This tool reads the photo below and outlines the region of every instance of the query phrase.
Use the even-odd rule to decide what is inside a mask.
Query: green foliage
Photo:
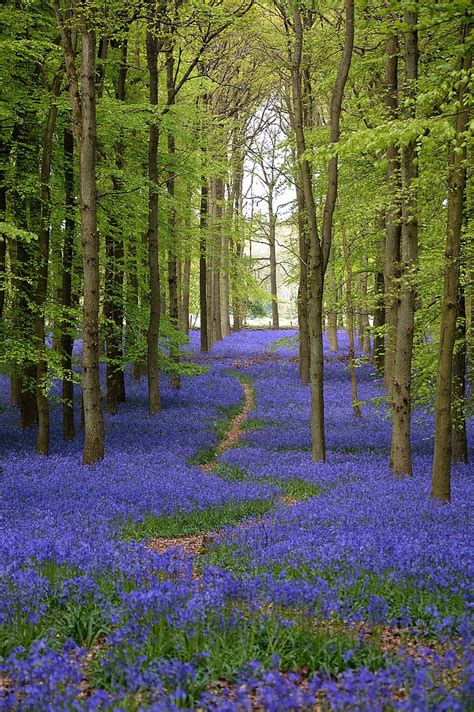
[[[224,527],[233,525],[249,517],[260,517],[274,506],[271,500],[252,500],[247,502],[237,503],[232,502],[205,510],[194,510],[190,512],[180,511],[173,515],[156,516],[151,513],[145,515],[142,522],[127,522],[120,531],[120,538],[126,541],[139,541],[144,539],[161,537],[172,538],[212,532]]]
[[[263,302],[259,300],[253,300],[249,302],[248,309],[248,315],[250,319],[264,318],[268,315],[270,311],[269,304]]]

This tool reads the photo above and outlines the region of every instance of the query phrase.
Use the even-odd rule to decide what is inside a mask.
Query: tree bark
[[[226,226],[224,224],[221,239],[221,264],[220,301],[221,329],[223,338],[229,336],[231,332],[230,317],[230,284],[229,280],[230,264],[230,250],[229,237]]]
[[[123,291],[124,287],[124,238],[122,228],[115,215],[111,215],[110,226],[105,235],[106,249],[104,313],[106,320],[106,354],[107,358],[106,373],[107,393],[106,402],[108,412],[115,413],[117,409],[117,404],[126,401],[123,355],[124,303]],[[120,63],[115,94],[117,101],[125,102],[126,96],[126,89],[128,42],[126,37],[122,44],[120,52]],[[114,145],[115,157],[115,164],[118,171],[123,171],[125,148],[122,130]],[[123,189],[123,180],[115,173],[112,178],[114,190],[118,193]]]
[[[8,144],[2,140],[0,143],[0,221],[5,223],[6,219],[7,200],[6,177],[6,172],[3,166],[7,163],[9,152]],[[6,289],[6,282],[7,278],[6,271],[7,239],[6,233],[0,233],[0,321],[2,321],[5,301]]]
[[[384,336],[383,332],[385,325],[385,314],[384,303],[385,295],[383,265],[383,253],[384,249],[383,244],[383,238],[377,243],[377,259],[374,277],[374,288],[375,298],[373,322],[374,331],[373,342],[373,353],[372,360],[379,374],[382,375],[384,370]],[[381,215],[381,229],[385,231],[385,218]]]
[[[224,191],[224,185],[222,178],[211,178],[211,203],[210,210],[212,230],[212,268],[211,291],[212,334],[212,342],[222,340],[221,299],[220,301],[221,285],[221,244]]]
[[[330,259],[327,272],[326,289],[327,334],[330,351],[337,354],[339,350],[338,340],[337,317],[337,289],[335,279],[334,260]]]
[[[333,216],[337,197],[338,175],[338,161],[336,155],[330,158],[328,164],[328,188],[325,202],[321,241],[318,235],[315,204],[308,161],[303,158],[306,148],[303,126],[303,105],[301,89],[301,62],[303,47],[303,29],[299,8],[293,11],[293,21],[295,37],[291,69],[294,109],[294,122],[301,180],[307,213],[311,268],[310,277],[310,368],[312,456],[314,461],[325,461],[326,455],[324,420],[322,317],[324,276],[330,252],[333,228]],[[330,114],[331,125],[330,132],[331,143],[335,146],[339,140],[340,128],[340,119],[344,90],[351,62],[354,36],[354,0],[346,0],[344,48],[332,94]]]
[[[74,341],[70,321],[70,311],[73,303],[72,296],[72,283],[74,248],[75,232],[75,202],[74,179],[74,139],[72,129],[65,128],[63,138],[64,162],[65,212],[65,221],[62,266],[62,283],[61,298],[63,314],[61,322],[61,333],[60,342],[63,372],[62,385],[63,435],[64,440],[72,440],[75,436],[74,409],[74,389],[72,365],[72,357]]]
[[[35,301],[36,310],[35,317],[35,333],[38,356],[36,375],[36,400],[38,415],[38,429],[36,443],[36,449],[40,454],[49,455],[49,408],[46,379],[48,366],[45,339],[45,310],[48,282],[51,205],[50,176],[51,172],[52,148],[53,137],[57,115],[57,105],[56,100],[59,95],[62,77],[62,71],[53,78],[50,94],[50,105],[43,140],[41,170],[41,216],[39,238],[39,262]]]
[[[159,379],[159,364],[158,343],[160,323],[160,286],[158,228],[158,156],[159,130],[156,116],[152,116],[150,121],[149,132],[148,161],[148,176],[150,184],[149,193],[148,244],[148,256],[150,299],[150,313],[147,337],[148,406],[150,414],[155,414],[161,410]],[[158,67],[159,43],[156,33],[155,28],[150,26],[147,30],[146,40],[147,60],[149,75],[149,96],[150,104],[156,107],[158,103]]]
[[[208,274],[207,257],[207,233],[208,211],[208,184],[207,179],[202,175],[201,182],[200,221],[199,231],[200,239],[199,245],[200,249],[199,264],[199,283],[200,305],[200,351],[206,354],[209,350],[209,346],[208,335],[209,331],[208,316],[208,291],[207,278]]]
[[[277,268],[276,245],[276,224],[277,218],[274,212],[273,205],[273,184],[268,185],[268,205],[269,227],[270,274],[270,288],[272,299],[272,328],[277,329],[279,328],[278,293],[277,292]]]
[[[310,419],[313,461],[324,461],[326,457],[324,418],[323,369],[322,303],[324,273],[322,248],[318,232],[310,166],[304,155],[306,151],[306,145],[303,126],[303,106],[301,86],[301,63],[303,47],[303,31],[300,10],[295,8],[293,15],[295,38],[291,70],[292,79],[294,126],[300,177],[304,199],[310,248],[310,290],[309,307],[310,317],[309,324],[311,407],[311,415]]]
[[[343,245],[343,250],[344,260],[347,278],[346,287],[346,304],[348,324],[349,350],[349,368],[351,383],[351,393],[353,413],[357,417],[361,417],[361,409],[359,404],[357,383],[355,366],[354,329],[354,317],[353,288],[353,278],[352,267],[350,261],[350,250],[347,239],[345,225],[343,221],[341,226]]]
[[[236,131],[234,135],[233,148],[234,167],[233,186],[233,198],[234,202],[233,211],[233,231],[235,235],[232,254],[233,261],[232,282],[231,280],[232,292],[232,298],[233,318],[232,331],[237,332],[241,330],[242,312],[242,299],[240,294],[239,273],[239,268],[243,253],[243,247],[244,237],[242,233],[243,211],[243,169],[244,159],[242,153],[242,147]]]
[[[175,139],[172,129],[168,129],[167,138],[168,159],[170,163],[166,183],[169,203],[168,208],[168,238],[169,242],[168,259],[168,276],[169,310],[170,323],[177,331],[179,327],[179,300],[178,277],[178,237],[176,227],[175,184],[175,156],[176,150]],[[167,110],[175,104],[174,54],[171,34],[174,29],[170,28],[169,44],[166,53],[167,99]],[[170,354],[176,369],[179,362],[179,348],[171,339]],[[172,376],[172,387],[179,389],[181,384],[180,373],[176,370]]]
[[[84,23],[82,31],[82,55],[81,110],[80,173],[81,217],[81,240],[83,255],[84,289],[83,334],[83,368],[84,434],[83,464],[91,464],[104,458],[104,431],[99,374],[99,292],[100,288],[99,265],[99,238],[97,228],[97,198],[95,169],[96,165],[96,111],[95,78],[96,40],[94,31]]]
[[[358,331],[359,347],[363,353],[370,354],[371,348],[369,329],[370,325],[368,311],[367,297],[368,293],[368,275],[366,270],[359,275],[360,304],[359,311],[359,326]],[[367,256],[363,257],[364,266],[367,268],[368,262]]]
[[[445,264],[439,352],[437,374],[435,409],[435,432],[434,457],[432,475],[432,496],[443,501],[449,501],[451,497],[452,397],[453,375],[453,352],[455,344],[459,289],[459,263],[466,177],[467,143],[464,135],[469,123],[468,96],[468,77],[472,64],[472,55],[468,50],[463,58],[462,67],[465,73],[459,84],[457,102],[458,107],[455,123],[456,140],[451,153],[448,190],[448,207],[445,255],[446,260]],[[463,25],[463,41],[467,33],[467,24]]]
[[[309,306],[308,302],[309,292],[309,245],[307,228],[305,220],[305,205],[303,192],[298,182],[296,186],[297,198],[298,222],[299,250],[299,271],[298,304],[299,348],[299,373],[302,384],[309,384],[310,380],[310,356],[309,333]]]
[[[190,322],[190,295],[191,273],[191,268],[192,264],[191,257],[188,252],[185,256],[183,268],[182,293],[181,330],[182,328],[183,333],[189,336]]]
[[[411,433],[411,373],[413,346],[416,284],[416,274],[418,247],[417,200],[415,183],[418,175],[416,150],[416,139],[412,139],[402,150],[402,183],[403,187],[402,208],[401,260],[398,314],[392,396],[393,429],[392,434],[392,466],[394,475],[412,475]],[[409,29],[405,37],[406,92],[410,104],[406,114],[412,119],[415,115],[416,84],[418,76],[418,41],[416,25],[417,19],[415,12],[409,10],[405,12],[404,20]]]
[[[91,25],[93,18],[83,15],[71,16],[74,11],[70,8],[65,23],[58,2],[54,1],[53,6],[64,52],[66,70],[69,82],[69,90],[73,113],[73,127],[79,152],[81,240],[83,261],[83,326],[82,391],[84,426],[83,464],[91,464],[104,458],[104,429],[99,374],[99,309],[100,297],[99,242],[97,223],[96,157],[97,149],[96,106],[96,35]],[[74,20],[79,20],[81,36],[81,65],[80,69],[82,80],[79,86],[74,43],[71,25]]]
[[[466,309],[464,293],[464,288],[460,284],[458,303],[458,312],[456,326],[456,335],[453,356],[452,410],[452,459],[454,463],[468,463],[468,455],[466,421],[466,349],[467,345],[466,332]]]
[[[12,323],[16,336],[21,342],[29,344],[35,337],[35,330],[33,306],[35,297],[31,276],[34,272],[34,244],[29,244],[23,239],[9,239],[9,250],[14,290]],[[31,198],[26,191],[24,195],[19,189],[21,178],[31,170],[30,162],[36,158],[36,143],[32,115],[25,112],[21,124],[15,124],[13,134],[16,145],[15,168],[15,186],[11,192],[12,204],[16,225],[23,230],[29,230],[32,213]],[[18,405],[20,413],[20,425],[22,429],[32,427],[37,423],[38,417],[36,399],[36,365],[27,356],[13,369],[11,379],[11,390],[12,402]]]
[[[384,380],[385,386],[390,396],[392,391],[394,370],[398,309],[397,280],[399,273],[401,224],[400,201],[400,169],[399,152],[396,145],[390,145],[387,149],[387,184],[389,203],[386,215],[386,223],[384,267],[385,314],[386,338],[384,357]],[[385,101],[387,116],[392,120],[396,118],[398,113],[398,60],[399,50],[398,39],[394,34],[386,42],[385,88]]]

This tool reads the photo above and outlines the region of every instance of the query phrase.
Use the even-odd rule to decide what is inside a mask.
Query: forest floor
[[[327,463],[312,463],[309,436],[309,389],[299,383],[294,344],[285,342],[294,332],[246,331],[218,343],[209,355],[197,355],[197,334],[192,334],[188,358],[207,368],[202,374],[184,378],[180,392],[163,379],[163,412],[153,418],[146,414],[146,383],[128,383],[128,400],[116,415],[107,417],[107,453],[104,462],[89,468],[80,467],[81,442],[62,443],[58,406],[51,457],[34,455],[34,433],[19,433],[8,399],[8,381],[0,376],[1,488],[0,555],[0,709],[174,710],[182,707],[205,710],[471,710],[473,701],[470,608],[472,466],[456,467],[453,474],[453,502],[442,506],[429,498],[433,418],[419,409],[414,417],[414,477],[395,481],[386,466],[391,432],[380,385],[368,362],[356,369],[363,406],[360,420],[352,414],[344,337],[339,355],[325,354]]]

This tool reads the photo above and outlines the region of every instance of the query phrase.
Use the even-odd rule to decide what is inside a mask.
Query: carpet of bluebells
[[[370,364],[362,362],[357,371],[363,415],[357,420],[352,413],[345,340],[338,355],[327,353],[325,367],[328,460],[324,464],[311,461],[309,434],[309,388],[300,385],[294,344],[273,344],[294,332],[246,331],[221,341],[207,357],[198,354],[198,333],[191,336],[191,348],[206,372],[184,378],[178,392],[162,377],[163,411],[156,417],[146,415],[146,380],[128,383],[128,402],[106,418],[106,458],[100,465],[81,467],[81,438],[64,444],[60,430],[60,406],[54,411],[51,457],[34,454],[34,433],[18,431],[16,413],[8,406],[8,379],[0,375],[0,710],[173,710],[183,708],[207,710],[469,710],[474,708],[472,629],[472,529],[469,516],[474,486],[472,465],[453,469],[453,502],[444,506],[429,498],[433,438],[433,415],[416,411],[413,425],[414,477],[395,481],[387,467],[391,428],[380,384]],[[226,526],[225,516],[202,554],[191,555],[176,547],[160,553],[150,548],[140,525],[151,520],[157,528],[201,515],[204,529],[208,512],[247,512],[247,519]],[[219,468],[204,472],[195,456],[218,445],[217,424],[242,403],[242,375],[254,388],[255,406],[241,441],[221,455]],[[293,482],[308,495],[287,501]]]

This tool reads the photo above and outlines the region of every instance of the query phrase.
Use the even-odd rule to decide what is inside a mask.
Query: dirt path
[[[230,421],[230,425],[225,437],[219,444],[215,452],[215,457],[211,462],[201,465],[201,469],[207,473],[211,472],[219,467],[219,456],[235,445],[241,438],[243,429],[243,425],[253,407],[255,402],[253,389],[248,383],[240,381],[244,395],[243,405],[238,414]],[[155,538],[150,541],[147,546],[157,552],[163,553],[172,548],[178,548],[184,553],[198,555],[202,553],[206,547],[218,534],[218,532],[208,532],[199,534],[174,538],[162,537]]]

